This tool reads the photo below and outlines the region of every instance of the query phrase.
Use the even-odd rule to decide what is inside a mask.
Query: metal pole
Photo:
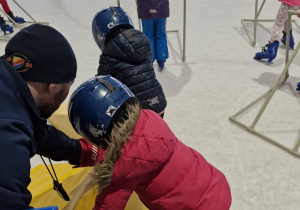
[[[236,113],[229,118],[234,118],[236,117],[245,111],[249,108],[253,106],[255,104],[261,100],[265,97],[271,92],[272,88],[271,89],[261,96],[259,97],[248,105]]]
[[[266,0],[263,1],[258,12],[257,13],[258,7],[258,0],[256,0],[255,7],[255,11],[254,26],[254,36],[252,44],[254,46],[256,43],[256,38],[257,28],[258,18],[264,5]]]
[[[16,3],[14,4],[17,4],[29,17],[35,22],[33,23],[37,23],[37,22],[26,10],[22,7],[14,0],[12,1]]]
[[[139,30],[142,31],[141,28],[141,21],[138,17]],[[134,0],[136,1],[136,6],[138,6],[137,1],[138,0]]]
[[[264,0],[262,3],[258,13],[257,14],[257,19],[258,17],[259,16],[264,5],[266,0]]]
[[[185,52],[186,50],[185,51],[186,47],[186,0],[184,0],[184,18],[183,22],[184,20],[183,27],[183,52],[182,61],[185,62],[186,58]]]
[[[256,0],[255,5],[255,11],[254,26],[254,32],[253,36],[254,34],[252,45],[253,47],[256,43],[256,38],[257,24],[258,20],[256,19],[258,19],[257,10],[258,4],[258,0]]]
[[[9,20],[20,29],[23,29],[19,26],[20,25],[16,23],[7,13],[0,8],[0,11],[5,15],[6,15]]]
[[[289,59],[289,45],[290,37],[291,21],[291,17],[292,15],[296,15],[297,13],[291,10],[289,10],[288,13],[287,25],[286,38],[286,54],[285,61],[286,65]],[[284,83],[288,78],[289,76],[289,72],[287,69],[287,71],[284,78],[283,79]]]
[[[120,7],[120,0],[117,0],[118,7]]]
[[[250,127],[251,129],[255,129],[254,128],[261,116],[268,104],[278,87],[281,82],[282,82],[283,78],[288,70],[289,67],[293,61],[299,50],[300,46],[300,42],[299,42],[295,50],[285,67],[282,73],[278,79],[272,90],[268,96],[266,100],[266,101],[256,117],[254,121]]]
[[[297,143],[293,149],[294,152],[297,152],[300,146],[300,138]]]

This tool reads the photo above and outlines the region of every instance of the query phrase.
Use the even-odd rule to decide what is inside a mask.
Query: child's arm
[[[133,191],[132,190],[124,189],[119,185],[116,183],[111,183],[109,186],[104,189],[101,193],[97,195],[95,203],[93,210],[98,210],[117,209],[125,209],[125,207],[129,198]]]
[[[94,166],[96,161],[101,154],[102,154],[104,150],[103,149],[99,149],[95,146],[86,140],[87,139],[82,138],[80,139],[79,139],[81,146],[81,154],[80,163],[80,167]]]

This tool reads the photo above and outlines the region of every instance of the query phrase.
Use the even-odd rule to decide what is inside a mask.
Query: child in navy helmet
[[[25,23],[24,18],[20,17],[14,16],[12,11],[10,9],[8,5],[6,0],[0,0],[0,4],[2,5],[3,9],[10,17],[11,18],[17,23]],[[13,27],[6,24],[5,20],[1,16],[0,14],[0,28],[6,35],[6,31],[7,32],[13,33]]]
[[[126,86],[116,79],[110,76],[98,76],[85,82],[75,90],[70,99],[68,110],[70,122],[77,133],[103,150],[97,154],[97,162],[94,169],[94,178],[99,190],[93,210],[108,209],[124,209],[131,194],[134,190],[147,208],[156,210],[165,209],[180,209],[229,210],[231,203],[231,194],[229,185],[223,173],[207,162],[203,156],[198,152],[182,143],[174,134],[163,119],[156,113],[150,110],[140,109],[140,104],[133,94]]]
[[[143,109],[150,109],[158,113],[163,117],[167,102],[161,85],[156,78],[155,72],[153,66],[151,52],[151,46],[146,36],[140,31],[135,29],[131,20],[127,13],[121,7],[109,7],[103,9],[97,13],[93,19],[92,26],[92,30],[95,42],[98,45],[102,52],[99,62],[98,75],[110,75],[116,78],[125,84],[135,95],[141,103]]]

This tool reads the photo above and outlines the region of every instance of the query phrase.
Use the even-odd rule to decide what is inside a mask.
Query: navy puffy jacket
[[[46,119],[40,118],[40,113],[35,103],[28,87],[24,81],[17,72],[7,61],[0,59],[0,141],[0,210],[28,209],[31,201],[31,194],[27,188],[30,182],[30,158],[36,154],[39,154],[57,161],[62,160],[68,160],[71,164],[78,165],[81,153],[81,147],[79,141],[70,138],[47,123]]]
[[[110,75],[116,78],[125,84],[135,95],[141,103],[143,109],[150,109],[160,114],[165,109],[167,102],[161,85],[157,79],[153,67],[150,42],[146,36],[141,31],[134,29],[127,29],[118,34],[109,41],[104,49],[99,62],[98,75]]]

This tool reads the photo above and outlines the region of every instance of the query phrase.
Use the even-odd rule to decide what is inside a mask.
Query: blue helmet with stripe
[[[106,38],[116,30],[120,28],[120,27],[129,29],[130,28],[134,28],[134,26],[130,18],[126,12],[120,7],[115,7],[111,6],[103,9],[96,14],[93,19],[92,24],[92,31],[94,39],[96,43],[102,51],[104,49],[106,42]]]
[[[110,131],[114,117],[121,111],[125,102],[131,99],[136,99],[133,93],[122,83],[118,80],[108,75],[106,76],[97,76],[86,81],[77,88],[72,95],[69,101],[68,110],[69,119],[73,127],[77,133],[95,145],[105,148],[108,146],[106,141]]]

